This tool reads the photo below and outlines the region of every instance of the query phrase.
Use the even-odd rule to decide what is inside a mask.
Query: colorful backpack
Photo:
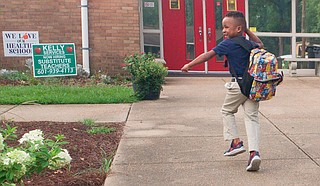
[[[248,68],[248,72],[253,79],[250,91],[249,98],[256,101],[262,101],[271,99],[275,95],[276,91],[276,87],[283,81],[283,73],[278,73],[278,63],[277,59],[274,54],[269,52],[264,49],[260,49],[256,48],[256,49],[251,50],[250,59],[250,63]]]
[[[251,45],[244,40],[240,38],[233,38],[234,41],[240,45],[245,49],[250,52],[250,56],[248,68],[247,66],[241,81],[236,77],[242,93],[243,94],[250,99],[256,101],[262,101],[271,99],[275,95],[276,91],[276,87],[283,81],[283,72],[278,73],[278,63],[277,59],[275,55],[263,49],[256,48],[251,50]],[[234,71],[234,70],[231,66],[231,70]]]

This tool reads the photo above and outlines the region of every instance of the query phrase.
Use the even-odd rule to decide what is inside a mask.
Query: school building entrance
[[[268,50],[275,54],[279,60],[279,68],[289,69],[290,62],[300,60],[296,68],[314,70],[316,62],[308,62],[312,59],[305,59],[301,60],[300,58],[317,58],[320,54],[319,50],[320,46],[319,34],[320,30],[317,20],[320,19],[319,11],[317,7],[318,0],[272,0],[264,2],[262,7],[260,0],[140,0],[140,15],[141,35],[140,40],[141,51],[146,53],[151,52],[157,55],[157,57],[165,60],[169,71],[174,72],[179,72],[182,66],[202,53],[211,49],[224,39],[222,33],[222,19],[225,14],[230,11],[240,11],[244,13],[247,21],[247,25],[264,43]],[[206,63],[194,67],[191,71],[203,73],[218,72],[226,72],[229,70],[223,66],[225,58],[217,56]],[[283,61],[287,59],[290,61]]]
[[[151,52],[155,53],[166,61],[166,64],[170,71],[179,71],[183,65],[189,62],[202,53],[212,49],[217,44],[223,40],[222,27],[221,23],[223,16],[229,11],[239,10],[240,11],[245,12],[244,7],[245,8],[244,0],[233,0],[231,1],[219,0],[142,0],[142,10],[143,40],[144,52]],[[197,71],[202,72],[209,71],[225,71],[229,70],[224,65],[224,58],[217,56],[206,63],[194,67],[191,71]],[[158,21],[156,21],[158,17],[163,18]],[[161,47],[160,42],[161,38],[163,42]],[[163,24],[162,28],[157,26]],[[156,9],[160,11],[153,11]]]

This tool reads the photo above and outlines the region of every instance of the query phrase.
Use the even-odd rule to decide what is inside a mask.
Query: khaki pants
[[[238,130],[237,128],[234,114],[237,113],[239,106],[242,105],[245,115],[245,123],[248,141],[249,151],[259,151],[260,130],[260,126],[258,117],[259,103],[251,100],[244,96],[241,92],[239,86],[237,82],[230,82],[225,85],[226,89],[227,87],[227,92],[224,103],[221,110],[223,118],[224,130],[224,139],[227,141],[237,138],[239,138]]]

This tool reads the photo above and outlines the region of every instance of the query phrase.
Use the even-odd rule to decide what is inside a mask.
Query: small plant
[[[92,128],[87,130],[88,133],[91,134],[106,133],[110,133],[116,131],[116,129],[112,128],[105,127],[101,126],[103,127],[92,127]]]
[[[282,69],[289,69],[289,62],[287,61],[282,61]]]
[[[85,119],[81,122],[85,125],[88,126],[94,126],[95,122],[93,119]]]
[[[32,76],[30,71],[23,72],[12,70],[1,69],[3,70],[0,70],[0,80],[6,80],[14,83],[15,82],[19,84],[26,85],[37,85],[40,83],[39,79],[37,79]]]
[[[113,159],[113,155],[111,155],[107,156],[106,152],[102,149],[101,148],[102,154],[102,159],[103,157],[102,167],[100,168],[102,172],[107,173],[108,173],[111,167],[111,166]]]
[[[161,63],[155,61],[155,57],[151,54],[135,54],[124,59],[125,65],[124,69],[128,70],[132,77],[133,87],[136,94],[138,98],[143,99],[158,99],[163,85],[165,81],[165,78],[168,74],[167,68]]]
[[[85,119],[81,122],[85,125],[90,127],[91,128],[86,131],[86,132],[90,134],[106,133],[110,133],[116,131],[116,129],[102,126],[97,126],[95,125],[95,121],[92,119]]]
[[[2,69],[0,72],[0,79],[14,81],[27,81],[31,78],[29,74],[24,72],[15,71]]]
[[[54,136],[55,140],[45,139],[41,130],[36,129],[24,134],[21,139],[18,139],[19,145],[15,146],[9,146],[7,141],[16,141],[17,137],[14,133],[17,131],[16,127],[11,127],[6,121],[1,121],[2,124],[5,124],[6,128],[4,129],[0,128],[0,185],[15,185],[15,183],[19,183],[22,178],[33,173],[38,173],[38,174],[47,168],[54,170],[56,170],[69,165],[72,159],[66,149],[62,149],[60,146],[65,144],[63,135],[58,135]]]

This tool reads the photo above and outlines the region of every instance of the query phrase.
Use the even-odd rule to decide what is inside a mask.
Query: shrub
[[[126,57],[124,61],[126,65],[124,68],[130,73],[132,77],[133,87],[136,94],[140,99],[155,99],[159,98],[160,92],[165,81],[165,77],[168,75],[168,71],[166,67],[161,63],[155,61],[155,57],[151,54],[136,54]],[[156,97],[152,97],[155,93]]]

